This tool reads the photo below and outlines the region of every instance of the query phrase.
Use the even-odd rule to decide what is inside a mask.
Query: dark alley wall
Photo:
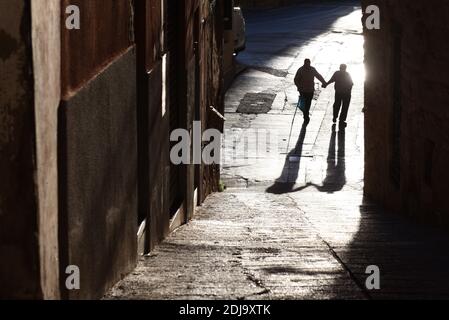
[[[449,18],[446,1],[438,0],[423,2],[415,1],[378,0],[374,1],[362,1],[365,7],[373,4],[378,5],[381,11],[381,30],[365,30],[365,45],[367,73],[366,92],[366,169],[365,182],[366,194],[391,209],[403,212],[418,219],[432,222],[449,228],[449,203],[447,182],[449,177],[447,166],[449,159],[449,127],[447,107],[449,103],[449,82],[444,72],[449,69],[449,44],[446,40],[449,29],[447,22]]]
[[[199,64],[201,69],[200,83],[202,84],[200,92],[200,102],[203,107],[199,115],[202,123],[203,130],[215,128],[224,131],[224,120],[216,115],[209,107],[213,107],[224,116],[224,100],[226,87],[225,80],[225,61],[228,57],[227,45],[224,40],[225,36],[225,27],[223,24],[223,18],[226,9],[223,3],[214,10],[210,10],[210,6],[204,2],[202,4],[202,13],[206,23],[202,25],[201,42],[201,47]],[[210,194],[218,191],[218,185],[220,178],[220,165],[202,165],[199,169],[200,182],[199,185],[199,201],[200,203]]]
[[[0,166],[0,289],[0,298],[8,297],[13,298],[18,297],[29,298],[42,297],[39,271],[39,243],[35,235],[38,229],[38,219],[37,210],[38,202],[35,175],[35,128],[33,107],[34,97],[28,93],[33,91],[33,76],[30,71],[32,62],[31,33],[31,6],[28,0],[8,1],[1,0],[0,5]]]
[[[0,262],[0,297],[19,298],[37,298],[54,299],[59,298],[58,228],[57,167],[57,147],[56,142],[57,110],[60,99],[60,44],[59,22],[60,18],[59,0],[37,0],[32,2],[28,1],[0,1],[0,153]],[[53,61],[49,65],[46,61]]]
[[[63,100],[59,110],[59,140],[60,232],[60,253],[61,273],[65,273],[65,268],[70,265],[79,266],[81,274],[81,290],[69,291],[63,289],[63,298],[78,299],[100,298],[105,291],[135,266],[137,251],[137,132],[136,97],[136,55],[133,46],[132,12],[131,1],[121,0],[108,2],[100,1],[64,0],[63,8],[71,4],[79,6],[81,14],[81,30],[62,29],[61,72]],[[65,25],[65,15],[60,24]]]
[[[147,253],[165,238],[170,231],[192,218],[196,207],[210,193],[218,189],[220,167],[200,165],[173,166],[170,162],[170,131],[180,128],[191,130],[194,120],[201,121],[203,128],[223,128],[223,122],[211,109],[224,111],[223,66],[223,45],[224,3],[219,1],[116,0],[112,1],[90,0],[0,0],[0,236],[0,297],[42,299],[98,299],[114,284],[135,267],[138,256],[138,226],[145,221],[144,246],[139,253]],[[71,4],[80,8],[80,29],[66,29],[66,9]],[[67,290],[65,282],[68,276],[66,268],[73,265],[80,269],[80,290]]]
[[[145,235],[143,252],[148,252],[168,234],[169,226],[168,202],[169,158],[169,130],[168,117],[162,96],[163,86],[163,68],[161,40],[163,18],[162,14],[162,2],[158,0],[146,0],[135,3],[135,32],[137,48],[137,77],[138,81],[137,88],[138,140],[138,169],[139,173],[138,182],[138,202],[139,223],[145,222]]]
[[[77,5],[80,9],[81,26],[80,30],[68,30],[64,28],[65,32],[62,33],[62,88],[64,96],[70,95],[71,91],[75,91],[97,75],[97,74],[132,45],[132,8],[130,0],[109,1],[106,6],[104,0],[62,0],[61,4],[64,9],[71,5]],[[65,25],[65,17],[68,15],[63,15],[62,25]]]

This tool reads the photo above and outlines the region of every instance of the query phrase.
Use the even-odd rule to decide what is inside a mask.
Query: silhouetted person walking
[[[340,71],[335,72],[334,74],[327,84],[328,85],[335,82],[335,102],[333,108],[333,122],[336,123],[339,117],[341,127],[346,127],[346,124],[349,107],[351,100],[351,94],[353,86],[353,82],[351,77],[347,71],[347,67],[344,63],[340,67]]]
[[[321,76],[315,68],[311,66],[311,62],[310,59],[306,59],[303,66],[298,70],[294,80],[300,94],[303,99],[305,99],[306,104],[305,106],[304,117],[305,123],[310,123],[310,110],[312,101],[314,96],[315,86],[315,78],[322,82],[324,88],[327,86],[325,79]]]

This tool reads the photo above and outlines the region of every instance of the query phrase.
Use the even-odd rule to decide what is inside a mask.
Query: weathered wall
[[[165,102],[169,116],[170,132],[178,128],[180,123],[180,115],[181,111],[180,102],[184,98],[178,93],[182,85],[181,69],[184,64],[184,51],[179,47],[183,47],[182,40],[184,37],[184,24],[179,24],[181,12],[182,2],[166,1],[166,14],[168,18],[165,23],[164,38],[164,44],[163,51],[166,56],[167,65],[166,72],[166,77]],[[176,213],[181,206],[183,199],[183,195],[181,191],[181,171],[179,166],[172,164],[170,165],[169,198],[170,219]],[[170,143],[170,148],[176,144]]]
[[[105,291],[134,267],[136,262],[137,246],[137,159],[135,85],[135,51],[130,49],[68,101],[63,102],[60,111],[60,131],[59,142],[61,222],[61,270],[70,265],[79,266],[81,274],[81,290],[66,292],[64,298],[77,299],[91,299],[100,298]]]
[[[62,12],[70,5],[76,5],[80,8],[81,14],[81,30],[68,30],[64,28],[65,32],[62,33],[62,88],[63,96],[70,95],[94,77],[105,67],[131,45],[130,37],[132,37],[132,4],[130,0],[123,0],[107,1],[107,5],[104,0],[61,0]],[[63,17],[62,24],[65,27],[65,20]]]
[[[211,12],[210,7],[203,6],[202,11],[205,18],[205,25],[202,26],[202,32],[201,71],[201,83],[203,84],[201,90],[201,103],[203,106],[201,118],[203,130],[215,128],[221,131],[224,129],[224,121],[213,112],[210,107],[213,107],[224,116],[225,72],[224,67],[225,53],[225,46],[224,39],[225,29],[222,21],[225,9],[222,1],[221,5],[217,5]],[[218,191],[218,186],[220,178],[220,166],[218,165],[202,166],[201,177],[200,202],[206,198],[210,193]]]
[[[168,115],[163,105],[163,67],[161,34],[162,26],[162,2],[158,0],[146,0],[135,3],[136,9],[135,29],[137,52],[137,93],[138,99],[137,103],[138,121],[138,161],[139,175],[138,179],[139,209],[139,222],[146,221],[145,246],[144,251],[148,252],[168,234],[169,226],[168,182],[169,178],[169,126]]]
[[[59,112],[59,156],[60,246],[61,274],[68,265],[78,265],[81,273],[81,290],[67,292],[62,284],[63,298],[77,299],[84,298],[100,298],[105,291],[135,266],[137,251],[137,147],[136,82],[136,54],[133,47],[132,2],[128,0],[98,1],[63,0],[63,12],[66,5],[77,4],[81,12],[81,30],[62,30],[62,93],[63,99]],[[64,14],[61,23],[65,25]]]
[[[201,120],[204,128],[223,128],[223,123],[209,107],[223,112],[223,2],[190,0],[176,2],[161,0],[134,1],[130,0],[101,1],[61,0],[0,0],[0,178],[0,298],[100,298],[105,291],[135,266],[137,257],[137,232],[138,212],[142,210],[147,221],[147,252],[168,234],[170,227],[170,207],[181,207],[183,214],[179,222],[186,222],[194,214],[194,206],[202,202],[207,195],[218,188],[219,166],[190,165],[172,169],[169,158],[169,137],[171,130],[178,128],[192,129],[193,120]],[[69,291],[65,289],[66,267],[74,264],[80,268],[81,290]],[[65,29],[66,7],[72,4],[79,6],[81,15],[81,30]],[[136,22],[132,6],[139,8],[143,3],[143,11],[136,11]],[[199,197],[195,203],[194,189]]]
[[[375,3],[381,10],[381,30],[365,30],[365,44],[367,72],[365,112],[366,146],[366,167],[365,184],[366,194],[390,208],[413,216],[421,220],[431,221],[449,227],[449,203],[447,182],[449,177],[447,166],[449,159],[449,127],[447,107],[449,103],[449,82],[443,72],[449,69],[449,42],[445,41],[449,30],[449,12],[446,1],[436,0],[424,2],[415,1],[381,0],[369,1],[363,0],[364,7]]]
[[[192,130],[194,120],[202,120],[203,129],[211,127],[214,123],[209,122],[210,106],[214,106],[219,110],[223,109],[222,98],[222,53],[223,3],[191,0],[175,3],[164,2],[165,21],[147,13],[149,8],[158,11],[161,5],[160,0],[149,0],[136,4],[136,39],[138,51],[139,141],[140,180],[139,209],[147,219],[147,245],[145,249],[150,250],[166,236],[169,230],[170,214],[180,209],[179,221],[188,221],[192,216],[196,205],[202,202],[209,193],[217,189],[219,176],[218,166],[188,165],[174,166],[170,164],[169,136],[171,131],[180,128]],[[157,37],[162,34],[154,31],[163,28],[163,38]],[[193,199],[197,189],[197,202]]]
[[[162,61],[159,61],[148,75],[149,112],[149,116],[148,120],[149,124],[149,175],[150,187],[148,196],[150,206],[149,233],[151,238],[149,248],[153,248],[157,244],[161,242],[168,234],[169,230],[169,210],[168,195],[169,191],[168,186],[170,162],[169,153],[169,127],[168,114],[162,110]]]
[[[36,235],[38,231],[37,202],[37,195],[35,175],[35,138],[33,94],[32,58],[31,37],[31,8],[28,0],[0,0],[0,155],[0,298],[37,298],[42,297],[42,291],[40,287],[39,252],[39,244]]]
[[[225,2],[200,2],[191,0],[186,2],[186,9],[185,20],[186,26],[185,55],[186,83],[187,81],[186,96],[187,117],[183,119],[187,125],[187,130],[192,130],[193,120],[201,121],[203,130],[214,128],[219,130],[223,128],[223,121],[217,117],[210,107],[214,108],[224,115],[224,78],[223,65],[224,25],[223,20],[225,8]],[[217,191],[219,180],[219,165],[209,166],[199,165],[186,167],[187,182],[186,198],[193,197],[193,192],[196,188],[198,192],[198,202],[200,203],[212,192]],[[186,211],[188,218],[191,218],[191,208],[188,203]],[[194,50],[194,44],[197,40],[198,48]],[[195,207],[198,203],[191,202],[190,205]],[[228,1],[228,5],[233,4]],[[203,144],[203,149],[207,145]]]
[[[60,0],[32,0],[31,4],[32,14],[32,37],[33,59],[34,89],[34,104],[36,124],[36,148],[37,186],[39,199],[38,208],[39,215],[38,222],[40,250],[41,261],[40,259],[41,281],[43,294],[45,299],[55,299],[59,297],[58,241],[58,202],[57,157],[57,112],[60,100],[61,87],[60,82],[61,75],[60,70]]]

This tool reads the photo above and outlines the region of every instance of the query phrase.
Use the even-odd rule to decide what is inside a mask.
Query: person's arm
[[[349,79],[350,85],[351,91],[354,85],[351,75],[349,75]]]
[[[300,69],[299,69],[296,74],[294,81],[295,84],[298,89],[299,92],[299,87],[301,79],[301,76]]]
[[[330,80],[329,80],[327,84],[329,85],[330,84],[334,83],[336,80],[336,74],[338,73],[334,73],[334,74]]]
[[[319,73],[318,72],[316,69],[314,69],[315,73],[315,77],[320,81],[322,82],[323,86],[327,86],[327,83],[323,76]]]

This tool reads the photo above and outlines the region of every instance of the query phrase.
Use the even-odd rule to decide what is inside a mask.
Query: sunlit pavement
[[[174,233],[149,256],[142,259],[134,273],[116,286],[107,297],[113,299],[359,299],[382,298],[449,298],[448,238],[437,231],[418,226],[393,214],[386,214],[363,198],[363,82],[365,77],[363,65],[363,43],[360,8],[352,6],[314,5],[301,8],[295,7],[247,14],[248,48],[236,60],[247,68],[235,81],[226,98],[226,134],[223,152],[223,180],[227,187],[226,192],[212,195],[199,210],[194,220]],[[312,119],[306,130],[302,125],[302,118],[299,112],[291,128],[298,94],[293,84],[293,77],[305,58],[310,58],[320,73],[328,80],[341,63],[346,63],[355,83],[347,129],[332,128],[333,86],[321,90],[312,107]],[[366,268],[372,264],[380,268],[380,290],[369,290],[366,286]],[[254,115],[237,113],[237,109],[245,103],[265,106],[268,99],[269,113]]]

